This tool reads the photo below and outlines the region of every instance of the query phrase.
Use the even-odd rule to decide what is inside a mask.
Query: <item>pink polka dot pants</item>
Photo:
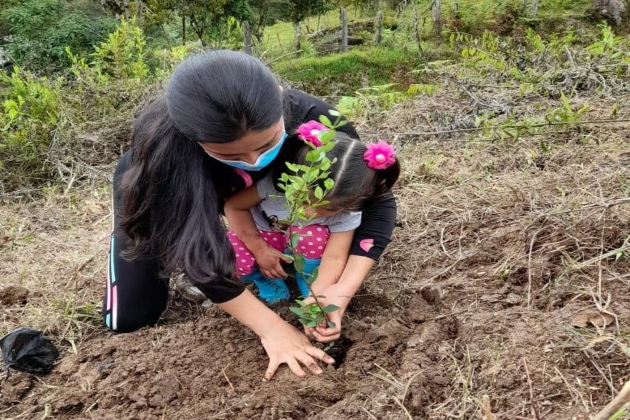
[[[323,225],[310,225],[303,227],[295,227],[291,228],[291,232],[297,232],[301,236],[297,246],[297,252],[308,259],[321,259],[323,253],[325,249],[330,233],[329,229]],[[252,253],[231,229],[227,234],[236,256],[236,267],[239,277],[245,276],[251,273],[256,266],[256,261]],[[260,231],[262,237],[268,245],[283,253],[288,247],[288,237],[282,232]]]

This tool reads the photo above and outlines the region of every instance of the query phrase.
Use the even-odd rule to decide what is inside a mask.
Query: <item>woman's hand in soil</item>
[[[263,346],[269,357],[270,361],[263,380],[270,381],[277,370],[280,364],[286,363],[294,374],[299,377],[305,377],[306,373],[301,365],[306,366],[313,374],[321,374],[323,371],[316,361],[319,360],[329,364],[334,364],[334,359],[328,355],[322,350],[312,346],[308,339],[297,329],[283,321],[270,328],[261,339]]]
[[[297,329],[284,321],[278,315],[245,289],[239,296],[217,305],[223,309],[258,335],[269,358],[269,365],[263,379],[268,380],[272,378],[280,364],[287,363],[294,374],[303,378],[306,374],[301,365],[305,366],[312,372],[316,374],[322,373],[322,368],[318,365],[317,360],[330,364],[334,364],[334,359],[328,355],[322,350],[312,346],[308,338]]]
[[[290,259],[285,255],[279,251],[271,247],[268,246],[253,255],[254,256],[261,272],[265,277],[273,279],[282,278],[286,278],[287,275],[282,266],[280,261],[290,262]]]

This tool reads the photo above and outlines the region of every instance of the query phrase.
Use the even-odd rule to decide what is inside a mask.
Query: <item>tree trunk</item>
[[[442,27],[441,10],[442,0],[433,0],[432,12],[432,16],[433,20],[435,34],[437,38],[441,38],[442,32]]]
[[[341,52],[346,52],[348,48],[348,22],[347,13],[345,8],[341,8],[341,27],[342,25],[341,32]]]
[[[414,0],[413,7],[413,25],[414,33],[420,56],[423,56],[423,50],[421,44],[421,37],[419,27],[419,19],[416,4]]]
[[[186,41],[186,25],[185,16],[182,16],[182,45],[185,45]]]
[[[127,21],[130,19],[129,0],[123,0],[123,6],[125,17]]]
[[[252,44],[251,39],[251,30],[250,23],[247,21],[243,21],[242,24],[244,39],[244,52],[250,55],[251,55],[251,48]]]
[[[380,44],[382,40],[383,19],[383,12],[379,10],[377,14],[376,21],[376,32],[375,41],[377,45],[381,45]]]

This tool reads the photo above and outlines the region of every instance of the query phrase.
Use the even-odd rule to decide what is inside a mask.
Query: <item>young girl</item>
[[[296,272],[296,281],[301,294],[306,298],[310,293],[306,279],[320,264],[336,281],[341,275],[346,264],[355,230],[361,223],[361,210],[378,202],[387,196],[401,171],[393,147],[384,142],[366,145],[342,133],[336,133],[334,148],[325,155],[332,161],[336,159],[330,170],[330,177],[334,182],[334,188],[325,196],[326,206],[307,208],[306,216],[312,218],[307,222],[300,222],[293,226],[282,225],[282,220],[289,220],[288,204],[283,194],[277,187],[280,173],[272,173],[227,200],[225,210],[230,229],[228,236],[235,252],[237,273],[242,282],[254,282],[259,290],[259,297],[270,304],[289,298],[289,291],[284,280],[287,276],[281,265],[281,260],[287,262],[289,232],[298,233],[297,251],[306,259],[303,272]],[[299,126],[297,133],[299,138],[316,146],[321,144],[318,135],[327,128],[314,120]],[[294,163],[307,166],[306,155],[312,148],[304,143],[296,152]]]

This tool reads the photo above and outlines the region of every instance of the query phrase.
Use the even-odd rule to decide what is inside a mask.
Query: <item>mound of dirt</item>
[[[26,288],[12,285],[4,288],[0,290],[0,303],[7,306],[16,305],[26,305],[29,292]]]

